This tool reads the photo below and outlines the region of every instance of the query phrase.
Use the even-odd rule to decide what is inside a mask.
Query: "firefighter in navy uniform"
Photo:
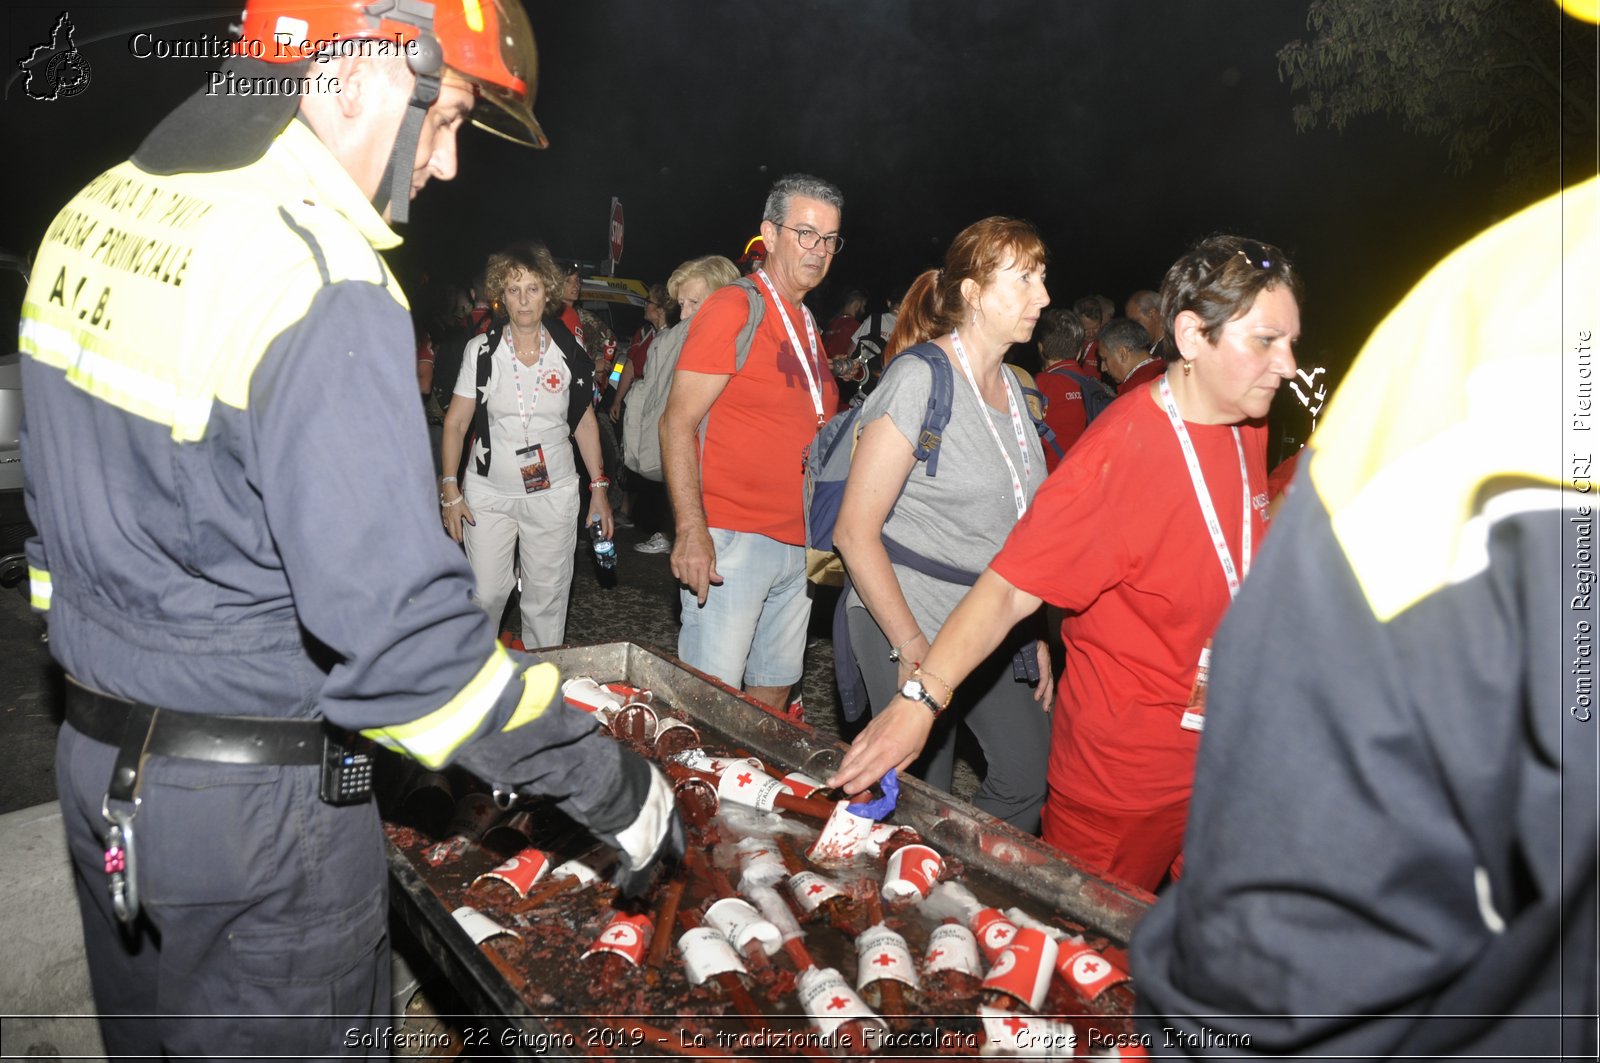
[[[297,78],[296,95],[195,94],[158,125],[130,160],[92,181],[50,225],[22,315],[27,503],[39,536],[27,545],[35,606],[47,611],[51,649],[70,677],[56,766],[101,1028],[112,1056],[331,1056],[385,1041],[350,1037],[389,1011],[385,860],[375,804],[323,800],[324,737],[358,731],[431,767],[458,763],[498,787],[545,796],[621,852],[623,888],[636,888],[683,843],[668,784],[656,769],[596,734],[591,719],[561,703],[555,666],[502,650],[473,595],[470,569],[442,530],[426,434],[415,412],[413,344],[404,298],[378,252],[400,242],[389,227],[427,179],[454,176],[456,128],[468,120],[535,147],[545,140],[530,108],[536,68],[531,29],[515,0],[383,3],[251,0],[227,80]],[[346,41],[312,58],[303,42]]]

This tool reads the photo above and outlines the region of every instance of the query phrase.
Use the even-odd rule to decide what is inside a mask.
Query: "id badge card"
[[[1180,724],[1183,729],[1194,732],[1203,731],[1209,672],[1209,665],[1212,643],[1209,638],[1201,651],[1195,680],[1188,704],[1180,719]]]
[[[542,444],[533,444],[517,451],[516,455],[526,493],[531,494],[547,489],[551,486],[543,450]]]

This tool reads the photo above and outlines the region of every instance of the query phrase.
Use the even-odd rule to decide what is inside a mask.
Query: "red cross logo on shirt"
[[[1013,1015],[1001,1024],[1009,1029],[1014,1036],[1029,1028],[1029,1024],[1024,1020]]]
[[[753,779],[752,775],[747,772],[736,775],[736,781],[740,787],[748,786],[752,783]]]
[[[881,953],[871,962],[882,967],[887,967],[893,964],[893,959],[887,952]]]
[[[835,996],[827,1005],[827,1010],[837,1010],[845,1008],[849,1005],[849,1001],[841,996]]]

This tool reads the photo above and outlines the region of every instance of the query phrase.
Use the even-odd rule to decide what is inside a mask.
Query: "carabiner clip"
[[[113,909],[118,921],[126,926],[132,926],[139,916],[140,908],[137,881],[137,860],[133,822],[139,810],[142,798],[134,797],[132,812],[111,811],[109,794],[102,801],[102,816],[107,825],[104,853],[104,868],[108,877]]]

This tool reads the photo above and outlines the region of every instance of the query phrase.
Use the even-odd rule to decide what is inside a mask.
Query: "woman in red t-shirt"
[[[1089,867],[1151,890],[1181,867],[1181,843],[1204,708],[1204,668],[1209,642],[1267,529],[1266,416],[1279,383],[1295,373],[1294,345],[1299,337],[1299,277],[1278,249],[1234,236],[1215,236],[1199,243],[1167,272],[1162,291],[1167,372],[1147,387],[1120,397],[1095,421],[1047,482],[978,583],[949,617],[907,688],[860,735],[829,784],[853,793],[916,759],[933,725],[934,713],[1015,622],[1048,601],[1066,611],[1062,631],[1067,657],[1054,714],[1043,835]]]

